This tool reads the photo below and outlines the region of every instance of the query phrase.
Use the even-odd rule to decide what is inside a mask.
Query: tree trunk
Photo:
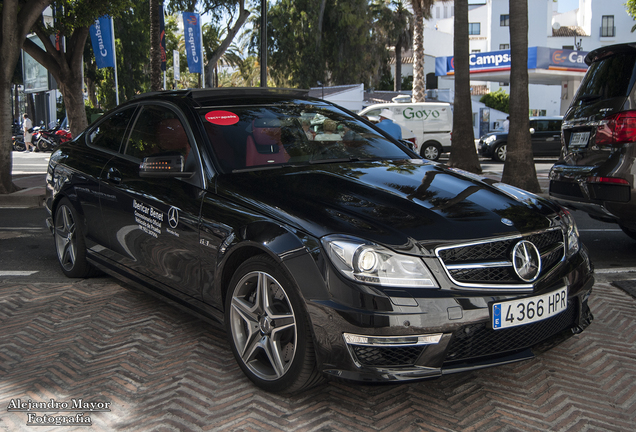
[[[414,26],[413,49],[414,53],[413,66],[413,102],[425,102],[425,80],[424,69],[423,24],[423,6],[421,0],[413,0],[412,4],[414,12],[414,17],[415,21]]]
[[[151,83],[151,91],[158,91],[162,89],[161,59],[160,38],[160,16],[159,16],[163,2],[160,0],[150,0],[150,61]]]
[[[527,0],[509,0],[510,24],[511,71],[510,90],[510,123],[507,146],[507,153],[502,178],[502,182],[536,193],[541,192],[534,163],[529,128],[529,105],[527,61],[528,57],[528,5]]]
[[[402,77],[402,39],[401,36],[395,46],[395,70],[394,87],[394,91],[398,92],[401,91]]]
[[[213,55],[209,58],[207,63],[208,71],[206,75],[206,86],[211,87],[216,87],[212,79],[212,77],[219,61],[231,44],[234,38],[249,16],[250,12],[244,8],[244,1],[239,2],[239,14],[237,20],[230,30],[228,28],[228,34],[219,47],[214,51]]]
[[[24,4],[17,0],[3,0],[1,13],[0,66],[0,194],[11,193],[16,189],[12,182],[12,127],[13,114],[11,107],[11,82],[19,57],[20,50],[25,39],[31,28],[51,0],[29,0]]]
[[[59,52],[41,28],[36,28],[35,32],[46,49],[44,50],[30,40],[25,40],[23,48],[27,53],[47,69],[57,81],[64,100],[68,115],[69,126],[72,136],[76,136],[84,130],[88,125],[85,112],[82,85],[82,65],[83,49],[89,33],[89,27],[77,27],[71,36],[67,37],[66,52]]]
[[[454,30],[454,54],[455,76],[455,96],[451,153],[449,162],[449,166],[455,167],[476,173],[481,173],[481,168],[476,151],[472,123],[472,107],[470,91],[469,52],[468,17],[468,4],[466,0],[455,1]]]

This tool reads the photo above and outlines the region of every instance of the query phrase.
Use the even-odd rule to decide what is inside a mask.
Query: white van
[[[452,123],[452,111],[449,103],[431,102],[421,103],[389,103],[371,105],[357,114],[368,117],[370,121],[375,122],[379,121],[379,114],[384,109],[389,109],[393,114],[392,120],[396,123],[411,130],[416,135],[416,142],[415,151],[425,158],[432,160],[438,160],[441,153],[450,152]]]

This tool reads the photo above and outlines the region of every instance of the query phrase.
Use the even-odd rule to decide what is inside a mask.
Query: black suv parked
[[[589,53],[585,60],[590,67],[573,101],[564,118],[562,138],[565,152],[562,159],[553,166],[550,175],[550,196],[568,207],[585,211],[595,219],[618,224],[628,236],[636,239],[636,196],[634,192],[634,176],[636,172],[634,161],[636,154],[636,97],[634,84],[636,80],[636,42],[600,48]]]
[[[530,127],[532,146],[534,156],[560,156],[561,144],[560,140],[562,117],[558,116],[542,117],[530,117]],[[478,145],[478,149],[480,156],[489,157],[496,161],[504,162],[506,158],[507,148],[508,132],[500,131],[493,131],[481,137]]]

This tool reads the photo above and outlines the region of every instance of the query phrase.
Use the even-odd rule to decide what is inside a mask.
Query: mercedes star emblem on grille
[[[541,257],[538,250],[534,244],[526,240],[522,240],[515,245],[512,252],[512,260],[514,269],[519,278],[526,282],[534,282],[538,277],[541,270]]]

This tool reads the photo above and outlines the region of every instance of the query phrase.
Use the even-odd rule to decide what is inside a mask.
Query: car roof
[[[605,58],[616,54],[625,53],[636,53],[636,43],[628,43],[624,44],[619,44],[607,46],[602,47],[594,50],[588,53],[585,58],[585,63],[589,66],[593,62],[599,61]]]
[[[307,100],[312,100],[321,101],[321,100],[308,97],[309,90],[297,89],[250,87],[224,87],[222,88],[200,89],[172,90],[152,92],[142,94],[134,98],[133,101],[137,102],[145,100],[170,99],[192,100],[196,105],[201,106],[244,103],[245,99],[256,102],[290,100],[301,98]]]

